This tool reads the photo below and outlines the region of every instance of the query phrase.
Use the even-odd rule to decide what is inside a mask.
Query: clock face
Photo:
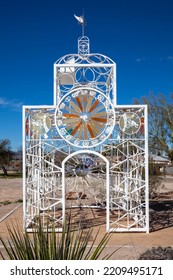
[[[59,103],[55,114],[55,121],[57,129],[62,138],[64,138],[68,143],[77,147],[92,147],[98,145],[107,139],[111,133],[113,129],[115,121],[115,113],[112,105],[108,98],[101,92],[95,89],[90,88],[81,87],[77,89],[74,89],[63,97]]]
[[[136,113],[128,112],[126,113],[125,113],[120,117],[119,124],[121,130],[126,134],[132,135],[133,134],[137,133],[140,128],[141,124],[140,118],[139,117]]]
[[[51,121],[49,117],[45,114],[41,112],[34,114],[31,119],[31,128],[32,132],[33,132],[38,135],[46,134],[49,130],[51,126]]]

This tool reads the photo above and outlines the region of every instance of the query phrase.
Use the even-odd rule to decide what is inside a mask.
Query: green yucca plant
[[[86,230],[78,228],[78,230],[73,230],[72,226],[70,221],[64,223],[62,233],[56,233],[54,227],[51,228],[51,233],[47,225],[46,232],[42,224],[41,219],[39,219],[38,228],[31,233],[25,232],[24,233],[19,223],[13,224],[7,224],[9,236],[7,242],[5,242],[1,235],[0,240],[2,243],[6,254],[8,259],[13,260],[95,260],[99,258],[110,238],[112,234],[105,233],[103,237],[96,247],[95,243],[98,236],[99,230],[97,231],[95,236],[92,242],[90,244],[90,239],[93,232],[93,228],[88,229]],[[109,259],[115,251],[112,253],[101,258],[103,259]],[[1,258],[5,260],[4,254],[0,251]]]

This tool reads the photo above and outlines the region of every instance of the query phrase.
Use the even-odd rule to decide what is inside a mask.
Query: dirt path
[[[116,253],[112,257],[112,259],[118,259],[116,260],[127,259],[138,259],[140,254],[149,248],[160,246],[164,247],[169,246],[173,247],[173,224],[168,224],[164,229],[162,223],[158,230],[153,231],[148,234],[144,233],[114,233],[104,251],[104,254],[111,253],[113,250],[118,249]],[[0,209],[0,215],[1,219],[0,226],[0,234],[6,239],[8,235],[7,233],[6,222],[11,222],[15,223],[17,219],[22,224],[23,215],[22,208],[22,203],[16,203],[17,200],[22,199],[22,179],[0,179],[0,200],[1,204]],[[173,182],[169,177],[165,186],[166,190],[172,192],[173,188]],[[102,225],[99,233],[98,240],[102,237],[105,232],[106,226]],[[6,201],[12,202],[9,204],[5,205],[1,203]],[[161,210],[157,211],[153,210],[160,215]],[[97,228],[95,228],[93,234],[93,238],[97,229]],[[3,251],[1,243],[0,245],[0,250]],[[173,210],[169,210],[170,213],[173,213]],[[170,201],[171,196],[168,200]],[[164,209],[164,214],[166,213]],[[3,219],[1,218],[6,217]]]
[[[22,199],[22,178],[8,179],[6,179],[0,178],[0,202],[5,201],[14,201],[20,199]]]
[[[0,178],[0,222],[4,220],[3,219],[7,218],[11,213],[20,206],[21,206],[22,198],[22,179],[20,178],[10,179],[6,179]],[[0,226],[1,228],[1,224]]]

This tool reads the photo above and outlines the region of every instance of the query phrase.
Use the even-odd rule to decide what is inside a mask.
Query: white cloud
[[[0,106],[8,105],[8,103],[5,99],[0,97]]]
[[[173,62],[173,56],[168,56],[167,59],[168,60],[172,62]]]
[[[136,58],[136,62],[138,63],[142,63],[141,62],[146,60],[147,59],[143,57],[141,58]]]
[[[173,62],[173,56],[166,56],[168,57],[164,57],[160,58],[160,61],[168,61]]]
[[[163,61],[171,62],[172,64],[173,60],[173,56],[168,56],[166,57],[162,57],[158,58],[160,57],[153,59],[152,60],[156,62],[159,60],[165,62]],[[150,59],[143,57],[138,57],[137,59],[136,57],[136,61],[135,59],[136,63],[141,63],[147,60],[148,62],[149,60]]]
[[[0,97],[0,107],[7,108],[7,107],[13,110],[17,110],[21,109],[21,108],[23,104],[23,102],[21,102],[15,99],[11,100],[8,100],[2,97]]]

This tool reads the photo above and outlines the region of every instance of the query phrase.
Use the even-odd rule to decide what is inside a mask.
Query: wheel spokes
[[[105,126],[105,124],[104,123],[100,123],[93,120],[92,119],[92,124],[96,125],[97,127],[104,128]]]
[[[108,120],[107,113],[104,102],[102,102],[103,98],[99,98],[94,92],[89,94],[81,90],[81,93],[75,94],[70,98],[66,98],[63,106],[62,107],[61,115],[57,118],[60,118],[66,130],[73,138],[68,138],[71,142],[75,141],[76,145],[77,145],[79,139],[79,145],[85,145],[85,140],[91,141],[95,138],[99,137],[106,126]],[[61,122],[58,123],[61,125]],[[84,142],[81,141],[84,140]],[[87,146],[87,141],[86,144]]]
[[[81,111],[83,112],[83,108],[79,97],[76,97],[75,99]]]
[[[67,118],[78,118],[80,117],[76,114],[72,114],[64,113],[63,116]]]
[[[84,123],[82,123],[79,130],[78,134],[78,138],[81,139],[83,138],[82,133],[83,135],[84,127]]]
[[[79,118],[67,119],[68,118],[64,119],[63,118],[63,123],[69,125],[67,124],[71,124],[74,123],[75,125],[77,121],[78,123]]]
[[[91,96],[89,96],[87,102],[87,104],[85,110],[88,112],[91,106],[93,99],[93,97]]]
[[[101,134],[100,133],[100,131],[94,123],[95,122],[91,122],[90,125],[96,134],[97,135]]]
[[[102,110],[106,111],[105,110],[105,106],[103,104],[99,104],[99,106],[98,106],[94,109],[92,113],[94,114]]]
[[[84,138],[85,140],[88,139],[88,136],[86,124],[84,124]]]
[[[89,112],[92,112],[97,106],[97,105],[101,102],[97,99],[94,103],[89,110]]]
[[[69,108],[69,107],[65,106],[64,110],[68,111],[69,113],[72,113],[72,114],[76,115],[76,113],[79,113],[80,115],[81,112],[78,107],[74,104],[77,108],[76,108],[75,110],[71,108]],[[78,109],[76,110],[76,109]],[[73,106],[72,106],[73,107]],[[78,110],[78,111],[77,110]]]
[[[72,109],[68,108],[71,109],[68,111],[71,111],[81,113],[81,109],[72,101],[70,101],[70,105],[74,108]],[[74,111],[72,110],[75,109]]]
[[[99,122],[106,123],[107,122],[107,118],[91,117],[92,120]]]
[[[92,114],[92,117],[107,117],[107,115],[106,111],[103,111],[99,113]]]
[[[95,135],[91,126],[88,122],[87,124],[87,128],[90,134],[91,138],[95,138]]]
[[[74,136],[76,132],[77,132],[80,127],[82,123],[80,121],[76,126],[71,133],[72,136]]]

